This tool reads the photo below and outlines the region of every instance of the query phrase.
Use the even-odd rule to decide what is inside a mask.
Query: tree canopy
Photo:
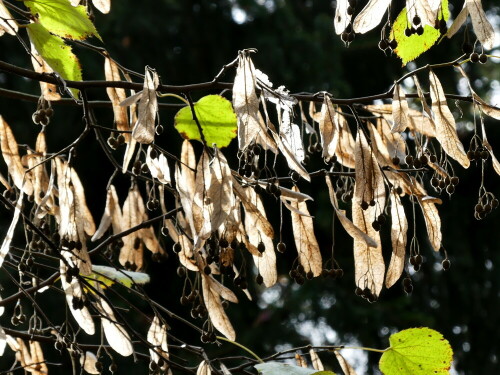
[[[3,240],[0,251],[2,372],[22,369],[35,374],[75,371],[94,373],[123,371],[124,366],[153,373],[237,374],[242,373],[285,374],[375,373],[379,369],[385,374],[448,373],[453,359],[453,372],[494,372],[497,367],[497,316],[489,315],[498,303],[499,277],[493,272],[499,261],[496,231],[500,164],[495,156],[498,135],[498,9],[492,1],[406,1],[403,5],[386,0],[319,2],[289,1],[175,1],[145,2],[134,7],[107,1],[47,0],[13,2],[0,0],[0,33],[3,53],[0,60],[0,128]],[[344,347],[357,347],[369,353],[366,365],[355,364],[359,358]],[[294,357],[297,365],[283,362]]]

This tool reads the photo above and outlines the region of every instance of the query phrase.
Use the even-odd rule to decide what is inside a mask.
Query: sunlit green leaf
[[[219,95],[209,95],[200,99],[194,106],[196,116],[202,129],[203,135],[208,146],[215,144],[220,148],[228,146],[232,139],[236,137],[237,127],[237,122],[235,114],[230,101]],[[192,116],[191,108],[188,106],[181,109],[175,116],[175,126],[184,139],[190,139],[201,140],[201,138],[198,127]]]
[[[70,46],[66,45],[60,37],[53,35],[44,27],[37,23],[30,23],[27,27],[29,37],[38,52],[51,68],[60,75],[63,79],[67,80],[80,81],[82,77],[80,64],[77,58],[73,53]],[[72,89],[73,94],[76,96],[79,90]]]
[[[273,362],[259,364],[254,366],[262,375],[335,375],[335,373],[331,371],[318,371],[314,369],[305,368],[293,365],[283,363]]]
[[[424,26],[424,31],[422,35],[414,34],[408,37],[405,34],[405,30],[409,27],[407,17],[407,11],[405,7],[400,13],[394,23],[390,34],[392,38],[396,40],[398,44],[395,50],[396,55],[401,58],[404,65],[413,60],[432,47],[437,42],[441,35],[440,31],[431,26],[427,25]],[[446,22],[449,18],[448,0],[443,0],[442,2],[443,16]]]
[[[390,336],[389,341],[391,346],[385,351],[381,358],[379,363],[380,369],[384,375],[417,375],[440,374],[448,374],[452,362],[453,352],[449,342],[438,332],[429,328],[413,328],[401,331]]]
[[[88,17],[84,6],[79,6],[73,7],[68,0],[38,0],[34,1],[23,1],[30,10],[33,15],[38,15],[39,23],[52,33],[65,38],[82,40],[91,36],[95,36],[101,39],[93,24]]]

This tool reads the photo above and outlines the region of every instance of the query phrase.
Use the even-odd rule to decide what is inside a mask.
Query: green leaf
[[[74,8],[68,0],[38,0],[34,1],[23,1],[30,10],[33,15],[38,15],[39,23],[52,33],[64,38],[82,40],[91,36],[95,36],[102,40],[90,19],[89,19],[84,6],[79,5]]]
[[[237,122],[235,114],[230,101],[219,95],[209,95],[200,99],[194,106],[195,113],[201,127],[206,142],[209,147],[215,144],[220,148],[228,146],[232,139],[236,137],[237,131]],[[178,111],[175,117],[175,126],[183,138],[190,139],[201,140],[198,127],[192,116],[191,108],[187,106]]]
[[[424,26],[424,31],[422,35],[414,34],[408,37],[404,34],[408,26],[407,11],[405,7],[400,13],[394,23],[390,35],[396,40],[398,44],[395,50],[396,55],[401,58],[404,65],[413,60],[428,50],[437,42],[441,35],[440,31],[431,26],[427,25]],[[448,0],[442,0],[443,18],[447,21],[450,15],[448,7]]]
[[[380,360],[379,365],[383,374],[388,375],[417,375],[440,374],[448,374],[451,365],[453,353],[452,349],[448,341],[438,332],[429,328],[413,328],[401,331],[390,336],[389,341],[391,346],[385,351]]]
[[[59,74],[62,78],[66,80],[81,81],[82,77],[80,64],[77,58],[73,53],[70,46],[66,45],[63,40],[59,37],[51,34],[46,28],[39,24],[35,23],[30,23],[27,27],[29,37],[38,52],[53,70]],[[78,90],[72,89],[73,94],[77,96]]]
[[[259,364],[254,366],[262,375],[335,375],[335,373],[330,371],[318,371],[313,369],[305,368],[293,365],[283,363],[273,362]]]

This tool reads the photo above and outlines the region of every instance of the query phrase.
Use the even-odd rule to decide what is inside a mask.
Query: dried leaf
[[[372,247],[377,247],[377,243],[374,239],[370,238],[367,234],[353,224],[352,221],[347,218],[345,211],[339,208],[338,203],[336,196],[330,177],[327,175],[325,177],[326,183],[328,187],[329,192],[330,200],[337,216],[340,222],[348,234],[354,239],[366,242],[367,246]]]
[[[344,373],[344,375],[357,375],[355,370],[354,369],[345,359],[339,352],[335,350],[334,352],[337,359],[341,368]]]
[[[292,211],[291,213],[294,238],[299,257],[299,261],[304,268],[305,273],[312,272],[314,276],[320,276],[322,269],[322,259],[320,249],[314,233],[312,217],[300,215]],[[309,215],[306,202],[291,202],[290,204],[297,209]],[[298,187],[294,186],[293,190],[298,191]]]
[[[388,289],[398,281],[403,271],[404,267],[407,238],[408,222],[400,198],[395,191],[391,191],[390,195],[391,209],[391,231],[392,253],[391,259],[387,271],[385,282],[385,285]]]
[[[451,157],[459,162],[464,168],[468,168],[470,163],[462,144],[459,139],[457,134],[455,121],[451,112],[448,107],[443,89],[439,80],[431,69],[429,78],[430,80],[430,93],[432,101],[432,109],[436,126],[436,136],[444,151]]]
[[[157,101],[156,90],[159,85],[159,78],[157,72],[147,67],[145,71],[145,77],[142,95],[139,101],[138,108],[138,118],[132,130],[132,137],[138,142],[144,144],[151,144],[154,140],[156,120],[158,110],[158,105]]]
[[[96,295],[97,301],[94,305],[96,309],[101,315],[101,321],[106,339],[110,346],[118,353],[123,356],[130,356],[133,352],[133,348],[130,337],[122,325],[120,325],[117,321],[112,308],[103,298]]]
[[[114,116],[114,120],[117,130],[122,131],[129,131],[130,129],[127,112],[127,108],[119,104],[126,100],[126,94],[125,89],[119,88],[107,87],[106,90],[108,96],[112,104]],[[106,81],[121,81],[118,65],[108,56],[106,55],[104,69]],[[122,133],[127,143],[130,139],[130,133]],[[94,4],[97,2],[94,0]]]
[[[221,303],[220,295],[212,289],[212,282],[210,278],[203,273],[201,273],[202,279],[202,283],[203,299],[211,321],[214,327],[230,340],[234,341],[236,336],[234,329],[231,324]]]
[[[435,205],[437,203],[441,203],[440,199],[427,196],[419,197],[418,196],[418,200],[423,213],[426,225],[428,236],[433,249],[436,251],[440,251],[442,239],[441,226],[441,222],[439,214],[437,209]]]
[[[410,121],[408,117],[409,111],[408,102],[407,104],[405,93],[403,89],[400,84],[396,84],[394,88],[394,93],[392,105],[393,125],[391,129],[392,132],[401,132],[405,131],[408,126]]]
[[[31,175],[25,173],[26,171],[22,164],[18,151],[18,145],[10,127],[1,115],[0,118],[0,146],[3,158],[8,167],[8,171],[14,183],[18,189],[23,190],[26,195],[33,195],[33,188],[31,180]]]
[[[492,49],[494,45],[495,39],[495,32],[493,27],[486,17],[486,15],[484,11],[480,0],[465,0],[465,3],[470,14],[475,34],[483,46],[487,49]]]
[[[371,30],[377,26],[381,21],[391,2],[391,0],[369,0],[369,1],[359,14],[356,17],[353,24],[353,29],[355,33],[363,34]]]
[[[76,277],[71,277],[67,276],[67,267],[61,260],[60,264],[61,282],[63,290],[65,294],[67,303],[73,316],[79,325],[87,334],[92,335],[95,333],[95,326],[91,315],[87,307],[85,306],[76,309],[74,308],[73,301],[79,301],[85,298],[82,287]]]

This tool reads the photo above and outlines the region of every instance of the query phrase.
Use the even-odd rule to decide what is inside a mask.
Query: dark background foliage
[[[323,181],[315,181],[310,185],[300,182],[300,188],[314,193],[316,201],[308,206],[315,217],[316,232],[325,258],[330,252],[335,237],[335,255],[346,274],[341,280],[315,279],[298,288],[286,276],[295,258],[288,219],[284,223],[283,237],[290,250],[279,257],[280,283],[262,297],[263,290],[251,286],[255,301],[249,303],[241,292],[240,304],[231,306],[228,311],[238,334],[238,341],[260,354],[270,354],[282,348],[314,343],[343,344],[356,341],[366,347],[385,348],[392,332],[411,327],[426,326],[439,330],[453,344],[455,369],[464,374],[493,374],[499,372],[500,324],[499,306],[500,282],[499,212],[494,212],[485,220],[478,222],[473,217],[481,176],[480,166],[471,165],[468,171],[457,170],[461,182],[451,199],[443,193],[443,204],[439,208],[443,224],[443,243],[453,264],[447,273],[440,269],[442,254],[434,254],[425,237],[425,224],[417,211],[418,236],[425,261],[421,271],[414,276],[415,291],[407,297],[399,284],[383,292],[378,303],[370,304],[354,295],[352,240],[337,226],[332,231],[332,213]],[[325,90],[343,98],[371,95],[387,90],[392,82],[407,71],[395,56],[386,56],[377,47],[379,34],[376,30],[357,38],[348,49],[333,32],[333,3],[328,1],[290,1],[255,0],[211,1],[205,0],[124,2],[114,0],[110,15],[95,14],[95,23],[111,56],[129,69],[142,73],[146,64],[157,69],[164,84],[184,84],[210,81],[224,65],[235,59],[238,50],[251,47],[259,49],[254,56],[255,66],[265,72],[276,86],[283,84],[292,92],[315,92]],[[86,185],[87,200],[96,221],[101,217],[105,196],[105,186],[112,171],[95,141],[90,137],[79,146],[75,167]],[[182,282],[176,275],[177,262],[172,255],[165,263],[148,262],[147,271],[153,277],[146,289],[150,296],[176,313],[187,316],[190,310],[179,305]],[[30,122],[37,103],[21,101],[0,97],[0,112],[12,126],[19,142],[32,144],[38,129]],[[72,141],[82,129],[81,112],[75,108],[58,106],[53,122],[47,129],[49,149],[55,151]],[[461,34],[450,41],[446,40],[416,61],[417,66],[451,60],[460,55]],[[4,36],[0,41],[0,59],[30,69],[29,57],[15,38]],[[81,59],[85,79],[103,79],[103,58],[76,45],[75,51]],[[157,140],[159,145],[177,155],[181,139],[172,127],[174,110],[162,110],[160,115],[167,132]],[[485,83],[477,90],[482,94],[488,93],[492,79],[500,78],[498,60],[483,66],[465,66],[472,77]],[[39,94],[38,84],[0,72],[0,87]],[[172,320],[170,332],[189,342],[199,345],[199,334]],[[450,68],[437,72],[448,93],[456,93],[458,74]],[[500,155],[500,131],[496,122],[485,120],[490,142]],[[38,301],[49,314],[62,317],[62,297],[51,302],[39,297]],[[484,176],[487,189],[500,196],[500,180],[489,167]],[[275,200],[266,199],[266,210],[277,225],[280,208]],[[99,123],[110,126],[113,120],[109,110],[97,110]],[[219,356],[240,353],[231,346],[210,349]],[[128,178],[117,177],[121,201],[129,184]],[[472,121],[470,104],[459,104],[464,112],[463,124]],[[379,356],[370,354],[367,374],[374,373]],[[3,297],[16,291],[7,287],[9,280],[2,275]],[[106,99],[104,90],[88,92],[90,99]],[[494,1],[482,1],[498,18],[499,10]],[[9,326],[10,306],[2,318],[1,326]],[[2,211],[2,227],[6,228],[11,214]],[[463,143],[467,149],[471,134],[463,131]],[[319,157],[312,162],[318,169],[324,167]],[[164,239],[165,247],[171,255],[171,240]],[[333,329],[338,338],[333,343],[328,333]],[[244,23],[234,22],[237,14],[244,15]],[[0,371],[6,370],[7,361],[0,359]],[[235,73],[230,71],[224,80],[231,82]],[[147,314],[152,314],[140,301],[136,301]],[[61,361],[54,353],[49,353],[52,361]],[[227,154],[231,164],[236,167],[236,161]],[[130,316],[141,324],[141,316]],[[390,257],[390,243],[384,254]],[[289,173],[285,168],[279,174]],[[235,151],[234,145],[227,151]]]

